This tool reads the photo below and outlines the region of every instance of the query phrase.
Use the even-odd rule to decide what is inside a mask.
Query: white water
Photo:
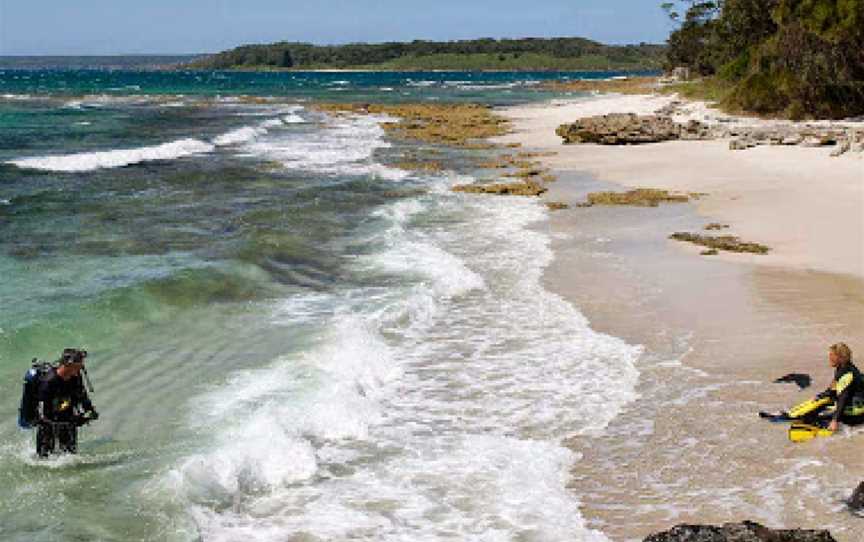
[[[194,138],[186,138],[157,145],[126,149],[118,149],[62,155],[55,155],[20,158],[7,162],[22,168],[61,172],[84,172],[122,167],[150,161],[171,160],[215,151],[217,147],[236,146],[249,143],[267,134],[272,130],[286,125],[305,122],[296,112],[300,108],[294,107],[287,109],[283,107],[273,110],[268,114],[289,114],[283,118],[277,117],[265,120],[254,125],[234,129],[214,138],[210,142]],[[81,109],[83,103],[79,100],[66,103],[66,107]]]
[[[214,436],[211,445],[179,462],[150,491],[167,492],[189,512],[188,534],[209,541],[274,541],[306,536],[329,540],[531,540],[600,542],[607,539],[581,521],[578,496],[566,489],[569,468],[579,458],[560,444],[563,438],[602,429],[633,396],[638,374],[633,364],[641,349],[592,331],[576,308],[543,288],[539,277],[552,258],[547,235],[527,228],[547,215],[540,205],[526,200],[464,197],[447,193],[445,180],[437,180],[430,196],[396,202],[376,214],[385,226],[371,243],[379,250],[356,261],[357,271],[390,275],[408,281],[382,291],[357,290],[341,297],[326,294],[290,301],[274,313],[274,325],[290,325],[293,313],[301,323],[326,306],[337,307],[312,347],[275,359],[268,368],[237,373],[227,385],[195,399],[189,423]],[[450,217],[448,228],[421,227],[422,219]]]
[[[279,162],[288,169],[336,175],[367,176],[396,181],[402,180],[408,176],[408,172],[385,166],[374,159],[373,155],[376,150],[391,147],[384,139],[385,134],[379,123],[386,118],[368,115],[346,117],[330,117],[322,129],[312,133],[294,134],[286,132],[283,137],[252,141],[244,148],[245,152]],[[295,124],[299,122],[290,115],[282,120],[289,124]]]
[[[64,155],[31,157],[12,160],[8,162],[22,168],[63,172],[84,172],[98,169],[123,167],[142,162],[160,160],[170,160],[192,155],[211,152],[215,149],[214,145],[194,138],[187,138],[158,145],[127,149],[120,149]]]

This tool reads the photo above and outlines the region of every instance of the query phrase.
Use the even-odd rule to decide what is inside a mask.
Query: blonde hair
[[[850,348],[847,344],[840,342],[842,343],[837,343],[830,346],[829,351],[835,354],[838,358],[843,365],[852,361],[852,352]]]

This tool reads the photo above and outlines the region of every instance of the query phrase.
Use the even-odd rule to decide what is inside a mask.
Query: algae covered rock
[[[597,205],[619,205],[644,206],[657,207],[661,202],[670,203],[683,203],[689,201],[689,196],[682,194],[673,194],[665,190],[645,188],[621,192],[606,191],[589,193],[587,196],[587,202],[581,206],[585,207]]]
[[[751,242],[743,242],[737,237],[728,235],[724,236],[713,236],[697,234],[685,232],[676,232],[669,236],[670,239],[689,242],[698,245],[707,247],[714,250],[722,250],[730,252],[745,253],[751,253],[761,255],[767,254],[771,249],[767,246]],[[717,252],[715,252],[704,255],[713,255]]]
[[[453,191],[459,192],[483,194],[504,195],[531,196],[537,196],[549,190],[539,183],[530,180],[526,180],[521,182],[505,183],[477,184],[473,184],[457,185],[452,188]]]
[[[642,542],[837,542],[828,530],[784,529],[771,529],[754,522],[745,521],[741,523],[728,523],[721,526],[703,525],[678,525],[667,531],[650,535]]]

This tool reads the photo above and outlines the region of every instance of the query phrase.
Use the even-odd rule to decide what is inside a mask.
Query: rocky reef
[[[718,250],[741,253],[749,253],[762,255],[766,254],[771,250],[767,246],[751,242],[743,242],[737,237],[728,235],[724,236],[714,236],[697,234],[685,232],[677,232],[670,235],[669,238],[675,240],[688,242],[710,248],[701,254],[706,255],[716,255]]]
[[[501,195],[532,196],[537,196],[549,190],[538,182],[526,179],[522,181],[510,183],[467,184],[453,186],[452,190],[458,192]]]
[[[656,207],[661,203],[684,203],[689,201],[689,196],[685,194],[675,194],[671,193],[666,190],[643,188],[623,192],[605,191],[588,193],[586,203],[580,204],[580,207],[588,207],[598,205],[620,205]]]
[[[581,79],[561,81],[552,81],[541,83],[538,88],[559,92],[589,92],[631,94],[647,94],[653,92],[659,88],[659,80],[653,76],[634,76],[632,77],[616,77],[609,79]]]
[[[394,122],[382,122],[381,127],[394,136],[428,143],[441,144],[457,147],[481,149],[495,147],[484,139],[491,137],[503,135],[509,130],[510,125],[509,121],[493,113],[490,107],[477,104],[376,104],[347,103],[323,103],[313,105],[318,110],[336,114],[343,113],[382,114],[400,119]]]
[[[695,120],[682,124],[673,121],[671,117],[664,115],[637,115],[633,113],[611,113],[611,114],[581,118],[573,123],[560,125],[556,130],[556,134],[563,138],[565,144],[580,143],[594,143],[608,145],[640,144],[682,139],[691,140],[710,139],[714,137],[709,126]]]
[[[500,145],[488,142],[488,138],[502,135],[510,129],[510,122],[495,113],[489,107],[475,104],[389,104],[325,103],[313,106],[318,110],[336,115],[347,114],[381,114],[396,120],[383,120],[379,125],[393,137],[468,150],[496,149],[503,150],[517,148],[518,144]],[[498,176],[515,180],[497,179],[485,180],[472,184],[455,185],[452,190],[458,192],[499,195],[536,196],[548,191],[544,184],[555,181],[555,176],[535,159],[544,154],[536,153],[507,151],[491,159],[487,158],[478,164],[478,168],[501,171]],[[435,148],[428,148],[392,164],[404,170],[435,172],[445,169]]]
[[[667,531],[650,535],[642,542],[837,542],[827,530],[784,529],[771,529],[754,522],[745,521],[740,523],[728,523],[721,526],[701,525],[678,525]]]

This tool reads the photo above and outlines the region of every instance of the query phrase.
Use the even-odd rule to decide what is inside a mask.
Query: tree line
[[[383,64],[401,59],[432,57],[445,58],[445,55],[482,55],[489,60],[490,68],[496,67],[496,60],[512,59],[527,54],[537,54],[557,59],[571,59],[593,56],[607,57],[611,63],[639,64],[647,69],[660,67],[665,46],[642,43],[637,45],[609,46],[587,39],[575,37],[571,38],[478,39],[455,41],[433,41],[417,40],[410,42],[360,43],[324,46],[295,42],[283,42],[261,45],[245,45],[213,55],[195,63],[193,67],[209,69],[278,68],[345,68]]]
[[[667,67],[683,66],[728,85],[724,98],[726,105],[765,114],[781,114],[796,118],[812,117],[839,118],[864,114],[864,0],[687,0],[661,4],[678,26],[668,38]]]

